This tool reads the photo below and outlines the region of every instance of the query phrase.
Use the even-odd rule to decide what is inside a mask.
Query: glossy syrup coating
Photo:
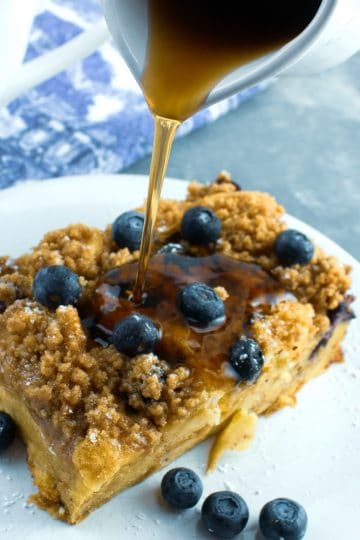
[[[132,287],[137,267],[136,263],[127,264],[109,272],[97,287],[93,302],[85,311],[87,316],[92,318],[96,332],[101,334],[102,338],[111,342],[112,331],[119,321],[134,311],[150,317],[161,330],[161,338],[155,348],[155,353],[172,364],[185,363],[193,368],[210,370],[217,373],[223,372],[223,364],[227,361],[230,348],[240,336],[248,333],[248,325],[255,312],[261,312],[261,306],[276,303],[277,299],[282,298],[284,291],[273,278],[256,265],[243,263],[221,254],[215,254],[204,257],[191,257],[168,253],[154,255],[150,262],[147,277],[146,294],[141,305],[134,305],[131,300]],[[228,296],[225,302],[225,320],[221,321],[218,327],[200,329],[190,325],[185,319],[177,305],[178,292],[186,285],[199,281],[213,288],[223,287]]]

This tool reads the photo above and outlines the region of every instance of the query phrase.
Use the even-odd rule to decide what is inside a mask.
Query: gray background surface
[[[343,65],[321,74],[309,77],[281,78],[264,93],[245,103],[239,109],[214,123],[176,141],[169,165],[168,176],[188,180],[195,178],[204,182],[213,179],[219,170],[226,169],[246,189],[266,190],[274,195],[286,208],[288,212],[314,226],[337,242],[359,260],[360,252],[360,53]],[[147,173],[149,168],[149,157],[138,162],[125,172]]]

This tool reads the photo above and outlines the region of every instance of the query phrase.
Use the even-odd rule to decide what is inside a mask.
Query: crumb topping
[[[220,298],[221,300],[226,301],[227,298],[229,298],[229,294],[224,287],[220,286],[216,287],[215,286],[214,290]]]
[[[119,445],[129,445],[133,448],[144,448],[161,437],[161,429],[171,418],[188,416],[205,402],[206,390],[199,381],[194,381],[191,370],[185,365],[172,366],[152,353],[130,359],[116,351],[114,347],[103,348],[88,339],[76,308],[61,306],[54,312],[33,301],[32,280],[41,267],[57,264],[65,265],[78,274],[83,288],[82,303],[91,298],[98,279],[110,269],[137,259],[138,253],[131,253],[126,249],[118,250],[111,239],[110,226],[104,231],[84,225],[71,226],[47,233],[41,242],[29,253],[13,261],[5,257],[0,258],[0,378],[26,400],[32,412],[48,426],[49,431],[57,433],[64,447],[75,448],[74,457],[85,475],[101,475],[101,463],[95,464],[92,450],[95,446],[105,452],[110,445],[112,453],[107,463],[115,462]],[[295,360],[307,344],[313,344],[329,326],[327,311],[336,308],[343,299],[350,284],[350,269],[318,249],[309,265],[286,268],[279,266],[273,248],[276,236],[286,228],[282,219],[284,211],[271,196],[263,193],[241,191],[225,172],[214,183],[207,187],[194,182],[190,184],[188,198],[184,201],[161,200],[157,228],[157,245],[165,243],[178,233],[183,213],[193,205],[209,206],[222,221],[222,233],[215,250],[236,259],[258,264],[271,273],[296,298],[292,302],[284,300],[255,317],[251,325],[251,332],[259,343],[267,359],[285,362]],[[227,297],[227,291],[220,286],[215,290],[224,301]],[[201,255],[203,248],[188,247],[192,255]]]
[[[88,435],[92,440],[97,432],[106,433],[110,438],[132,446],[141,446],[159,436],[157,427],[165,424],[170,415],[184,417],[200,402],[200,393],[193,388],[189,369],[185,365],[173,369],[154,355],[143,355],[130,359],[117,352],[113,346],[106,348],[94,347],[87,351],[87,339],[76,308],[60,306],[54,313],[34,302],[19,300],[8,308],[2,318],[0,330],[0,375],[6,384],[14,388],[29,404],[36,415],[58,433],[65,444]]]
[[[245,262],[258,264],[273,275],[288,290],[293,293],[300,302],[312,304],[317,312],[324,313],[330,309],[335,309],[343,299],[350,286],[350,267],[342,264],[334,257],[328,256],[318,247],[311,263],[304,266],[296,265],[290,268],[281,267],[274,252],[274,244],[277,237],[286,227],[283,221],[284,209],[268,194],[259,192],[239,191],[225,173],[220,174],[221,182],[205,186],[194,182],[189,185],[189,195],[186,201],[171,201],[165,200],[160,202],[158,222],[161,229],[161,241],[179,233],[182,215],[190,206],[201,205],[210,207],[222,221],[221,237],[216,247],[219,252]],[[192,255],[203,255],[203,247],[189,247]]]
[[[324,332],[329,328],[329,318],[324,315],[316,315],[313,307],[309,304],[303,304],[285,300],[277,304],[270,306],[267,313],[261,314],[254,319],[251,330],[254,337],[258,342],[262,350],[265,357],[270,364],[273,361],[277,363],[293,361],[297,361],[306,350],[311,350]]]
[[[299,301],[311,303],[317,312],[322,313],[336,308],[344,298],[351,282],[350,277],[351,268],[347,265],[341,265],[335,257],[327,255],[318,247],[311,263],[303,266],[297,265],[290,268],[285,268],[278,266],[272,269],[272,273],[284,287],[293,291],[296,295]]]
[[[120,388],[126,395],[130,406],[143,414],[148,415],[157,426],[164,426],[168,417],[176,415],[180,417],[187,416],[189,410],[194,408],[200,404],[200,396],[191,383],[191,373],[189,367],[181,366],[171,370],[168,364],[152,354],[138,356],[128,363],[124,371]]]

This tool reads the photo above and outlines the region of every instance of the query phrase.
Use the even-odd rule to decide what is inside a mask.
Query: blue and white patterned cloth
[[[95,53],[17,99],[6,108],[0,109],[0,188],[8,187],[18,181],[28,179],[42,179],[65,175],[104,172],[108,173],[120,171],[151,151],[153,127],[152,119],[142,96],[128,69],[113,45],[109,41]],[[31,59],[65,42],[101,17],[100,0],[49,0],[45,10],[35,20],[26,59]],[[200,112],[181,127],[179,136],[205,124],[236,107],[243,101],[260,90],[260,85]]]

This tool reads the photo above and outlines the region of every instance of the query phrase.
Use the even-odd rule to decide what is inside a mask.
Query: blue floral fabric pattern
[[[8,107],[0,109],[0,188],[4,188],[24,179],[43,179],[66,175],[104,172],[109,173],[120,171],[151,151],[153,127],[151,116],[139,89],[132,79],[125,64],[111,42],[105,44],[96,52],[12,102]],[[68,41],[101,17],[100,0],[49,0],[46,11],[36,16],[25,61],[30,60]],[[239,105],[242,101],[261,90],[264,85],[260,85],[200,112],[184,124],[179,131],[179,137],[209,122]]]

